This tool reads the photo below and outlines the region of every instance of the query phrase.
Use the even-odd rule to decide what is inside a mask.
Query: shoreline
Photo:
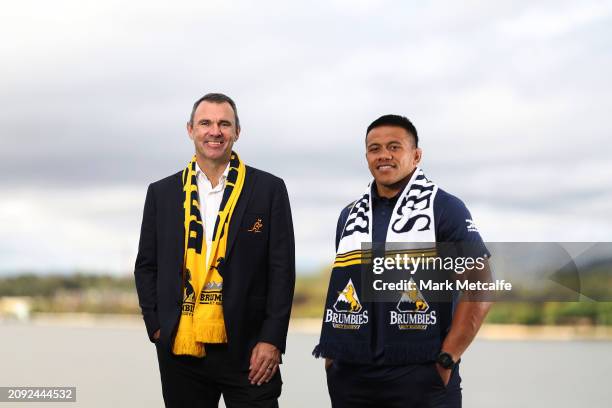
[[[483,340],[508,341],[521,341],[525,340],[544,341],[612,341],[612,326],[591,326],[585,325],[563,326],[535,326],[512,324],[483,324],[476,338]],[[27,319],[22,320],[12,319],[0,319],[0,327],[6,323],[13,324],[22,324],[46,326],[80,327],[84,328],[91,327],[124,328],[139,330],[144,329],[144,324],[141,315],[98,314],[78,313],[38,313]],[[289,333],[317,335],[321,327],[321,319],[315,318],[294,318],[290,320]]]

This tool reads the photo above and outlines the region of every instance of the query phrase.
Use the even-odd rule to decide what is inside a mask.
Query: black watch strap
[[[436,360],[437,363],[441,366],[446,369],[450,369],[453,368],[456,363],[450,354],[445,352],[441,352],[438,356]]]

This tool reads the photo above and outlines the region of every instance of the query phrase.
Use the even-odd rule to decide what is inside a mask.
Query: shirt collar
[[[224,171],[220,177],[218,181],[218,183],[217,187],[222,186],[224,186],[225,180],[226,180],[229,173],[229,167],[230,169],[229,161]],[[200,176],[204,178],[209,184],[210,182],[206,175],[203,171],[199,166],[199,165],[196,160],[196,176]]]
[[[389,198],[384,197],[380,197],[377,190],[376,182],[373,182],[371,188],[372,200],[376,202],[388,202],[394,204],[402,193],[402,191],[401,191],[393,197]]]

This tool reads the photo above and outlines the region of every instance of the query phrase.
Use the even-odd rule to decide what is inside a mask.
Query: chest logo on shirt
[[[426,330],[429,325],[435,325],[437,321],[436,310],[429,311],[430,307],[428,303],[418,288],[412,277],[409,282],[410,290],[402,292],[401,296],[396,306],[397,311],[390,310],[390,320],[389,324],[393,325],[397,325],[399,330]]]
[[[263,227],[263,223],[261,218],[257,218],[257,219],[253,225],[249,230],[246,231],[256,233],[262,232],[261,231]]]
[[[359,299],[356,288],[350,278],[343,290],[337,291],[338,295],[336,300],[331,308],[326,309],[325,318],[325,323],[331,323],[334,328],[343,329],[355,330],[359,329],[361,325],[368,323],[368,316],[367,311],[364,311]]]

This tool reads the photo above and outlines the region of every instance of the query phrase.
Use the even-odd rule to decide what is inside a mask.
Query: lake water
[[[62,404],[26,403],[12,404],[21,407],[152,407],[164,407],[154,346],[147,339],[143,327],[131,325],[92,327],[82,327],[0,322],[0,386],[77,386],[77,402]],[[503,341],[477,340],[463,357],[462,370],[465,408],[504,407],[606,408],[612,406],[612,385],[610,371],[612,364],[612,342],[598,341]],[[311,357],[310,353],[318,337],[311,334],[289,333],[287,354],[282,367],[284,384],[280,407],[330,407],[322,362]],[[0,407],[10,405],[0,402]]]

